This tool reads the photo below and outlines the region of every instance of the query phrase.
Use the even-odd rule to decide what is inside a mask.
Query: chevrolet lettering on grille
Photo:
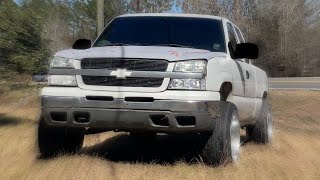
[[[128,71],[126,70],[128,69],[117,69],[116,71],[112,71],[110,75],[113,76],[114,76],[118,79],[126,79],[127,77],[131,76],[132,72]]]

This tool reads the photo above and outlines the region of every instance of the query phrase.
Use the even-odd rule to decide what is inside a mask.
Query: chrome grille
[[[111,58],[91,58],[89,59],[82,59],[81,64],[81,68],[84,69],[107,69],[112,70],[121,69],[125,69],[133,71],[162,71],[162,72],[166,71],[169,63],[165,60],[159,60],[139,59],[131,59]]]
[[[133,87],[160,87],[162,84],[164,79],[162,78],[129,78],[131,77],[124,79],[118,79],[115,77],[111,77],[91,76],[82,76],[82,77],[84,84],[88,85],[101,86],[114,86]]]
[[[138,59],[132,59],[110,58],[87,58],[81,60],[81,69],[106,69],[110,70],[125,69],[131,71],[157,71],[166,72],[169,62],[165,60],[160,60]],[[82,76],[83,83],[86,85],[95,86],[110,86],[133,87],[151,87],[155,88],[161,86],[165,78],[138,78],[128,77],[124,79],[119,79],[115,77],[107,76]]]

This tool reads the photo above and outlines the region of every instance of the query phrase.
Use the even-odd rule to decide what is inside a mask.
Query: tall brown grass
[[[39,159],[36,144],[36,137],[37,119],[39,115],[38,91],[34,90],[16,91],[0,95],[0,179],[199,179],[320,179],[320,92],[312,91],[272,91],[271,96],[272,110],[274,115],[275,133],[274,143],[270,146],[264,146],[249,142],[242,145],[240,163],[236,165],[228,165],[224,167],[211,168],[201,163],[201,159],[198,155],[193,156],[192,151],[196,143],[197,139],[190,136],[179,136],[175,137],[159,136],[155,142],[143,141],[134,141],[124,133],[116,133],[112,132],[86,136],[83,150],[76,155],[69,155],[63,154],[53,159]]]

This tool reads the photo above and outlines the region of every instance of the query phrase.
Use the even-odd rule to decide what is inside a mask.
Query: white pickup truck
[[[240,29],[226,18],[203,15],[171,14],[135,14],[120,16],[114,19],[105,29],[93,44],[88,40],[83,39],[76,41],[72,49],[62,51],[55,54],[50,64],[49,75],[49,86],[42,89],[41,96],[42,111],[38,131],[38,143],[41,156],[52,156],[60,151],[71,152],[78,151],[82,146],[85,134],[109,131],[119,131],[130,132],[130,136],[137,137],[146,136],[153,137],[158,133],[193,133],[203,137],[205,142],[201,150],[202,160],[209,165],[218,165],[228,162],[235,162],[239,159],[240,137],[240,128],[245,128],[249,138],[257,142],[266,144],[271,142],[272,134],[272,115],[268,102],[268,86],[266,73],[252,64],[250,60],[258,58],[258,47],[250,43],[246,43]]]

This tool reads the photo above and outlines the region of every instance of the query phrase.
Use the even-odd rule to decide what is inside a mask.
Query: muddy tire
[[[261,112],[254,126],[246,127],[246,131],[247,137],[248,139],[253,141],[257,143],[264,144],[270,144],[272,141],[273,131],[273,127],[272,112],[269,105],[268,100],[269,99],[263,99]]]
[[[38,131],[38,145],[41,157],[46,158],[48,157],[52,157],[60,153],[74,153],[78,152],[81,148],[83,144],[84,138],[84,130],[82,129],[60,128],[58,128],[48,127],[43,117],[41,117],[39,122]]]
[[[207,138],[204,147],[202,151],[202,156],[204,163],[214,166],[218,166],[238,161],[239,157],[240,141],[240,127],[238,115],[238,112],[235,105],[229,102],[221,102],[220,106],[219,115],[217,119],[213,119],[215,125],[214,130]]]

